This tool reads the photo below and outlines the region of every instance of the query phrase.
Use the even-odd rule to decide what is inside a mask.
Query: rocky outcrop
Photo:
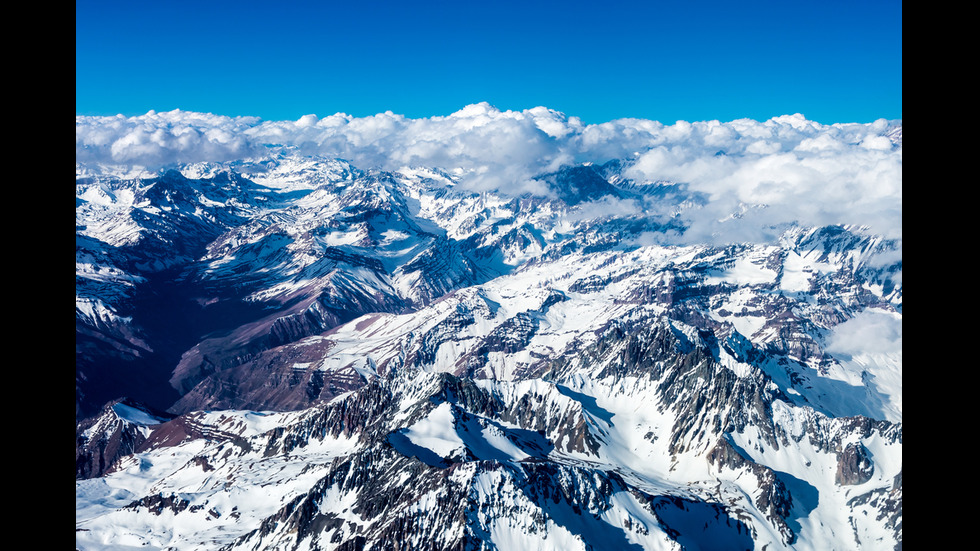
[[[149,437],[153,427],[169,418],[167,414],[155,411],[139,402],[125,398],[120,398],[105,405],[99,415],[81,422],[76,426],[76,480],[98,477],[112,471],[121,459],[134,453],[142,447]]]
[[[840,485],[857,485],[862,484],[870,480],[874,473],[874,463],[868,450],[860,442],[847,444],[842,451],[838,453],[837,469],[835,475],[835,482]]]
[[[154,516],[159,516],[167,511],[173,514],[178,514],[188,509],[190,505],[189,501],[172,494],[168,495],[158,494],[154,494],[135,501],[125,507],[136,511],[145,510]]]
[[[797,537],[787,521],[793,506],[793,500],[792,495],[773,469],[755,462],[746,456],[726,438],[720,438],[716,444],[705,456],[706,460],[720,469],[744,470],[756,479],[757,486],[760,490],[754,501],[759,510],[765,513],[768,520],[779,532],[782,536],[784,543],[788,545],[793,543]]]

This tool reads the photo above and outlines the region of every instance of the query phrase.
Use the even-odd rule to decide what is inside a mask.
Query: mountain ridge
[[[901,548],[901,243],[852,226],[780,226],[776,239],[763,243],[697,244],[670,241],[685,230],[684,214],[706,208],[708,198],[680,184],[631,180],[627,161],[569,166],[539,177],[551,192],[516,196],[464,189],[452,174],[437,169],[359,170],[344,160],[281,156],[264,162],[196,165],[140,179],[120,178],[77,167],[76,198],[76,547],[93,550],[102,540],[154,548],[309,549],[464,548],[588,549],[611,541],[625,549],[697,549],[725,540],[734,548]],[[166,415],[124,420],[105,402],[140,389],[138,377],[148,379],[142,389]],[[115,369],[143,375],[103,389],[87,383],[117,376]],[[875,336],[861,349],[851,336]]]

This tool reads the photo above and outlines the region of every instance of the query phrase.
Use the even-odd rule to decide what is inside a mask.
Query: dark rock
[[[838,455],[838,464],[835,479],[836,483],[840,485],[855,485],[862,484],[870,480],[874,472],[874,464],[871,458],[870,452],[860,443],[849,443]]]

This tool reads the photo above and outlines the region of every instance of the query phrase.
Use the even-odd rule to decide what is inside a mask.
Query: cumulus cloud
[[[639,155],[630,170],[634,179],[660,179],[688,183],[692,190],[706,194],[711,199],[703,211],[693,219],[689,237],[698,240],[760,232],[793,222],[809,225],[844,224],[867,226],[879,233],[896,239],[901,236],[902,179],[902,148],[876,133],[872,125],[821,126],[796,115],[763,122],[739,120],[721,128],[715,123],[693,123],[679,128],[675,135],[684,137],[648,149]]]
[[[537,176],[569,164],[628,159],[626,176],[638,181],[668,181],[680,183],[710,201],[685,212],[688,240],[769,239],[786,223],[867,225],[878,234],[901,237],[902,171],[901,145],[886,137],[893,125],[883,119],[870,124],[822,125],[797,114],[761,120],[678,122],[672,125],[641,119],[623,119],[587,126],[578,119],[544,107],[518,111],[501,111],[486,103],[467,106],[451,115],[416,119],[388,112],[361,118],[339,113],[321,118],[310,113],[294,121],[272,121],[177,111],[130,117],[76,117],[76,162],[137,165],[153,169],[176,163],[254,159],[268,154],[270,143],[289,147],[303,154],[342,158],[361,168],[398,169],[407,166],[437,167],[460,175],[462,185],[475,190],[495,190],[512,194],[549,192]]]
[[[836,326],[827,339],[827,349],[831,354],[847,356],[857,356],[863,354],[897,354],[902,352],[902,319],[900,315],[895,313],[881,310],[868,309],[858,313],[852,318]]]
[[[232,118],[177,110],[163,113],[151,112],[139,117],[76,117],[76,162],[81,162],[139,166],[154,169],[173,164],[209,161],[220,162],[255,156],[262,150],[249,139],[245,132],[260,120],[253,117]]]

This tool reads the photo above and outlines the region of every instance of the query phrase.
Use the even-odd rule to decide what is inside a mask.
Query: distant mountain
[[[852,226],[780,226],[769,243],[684,243],[685,213],[704,210],[710,198],[677,182],[632,180],[629,160],[571,165],[537,176],[541,193],[515,195],[470,189],[441,169],[361,170],[347,162],[286,152],[258,161],[190,165],[138,178],[110,167],[77,165],[76,187],[76,548],[99,549],[106,545],[167,549],[896,549],[902,548],[901,243]]]

